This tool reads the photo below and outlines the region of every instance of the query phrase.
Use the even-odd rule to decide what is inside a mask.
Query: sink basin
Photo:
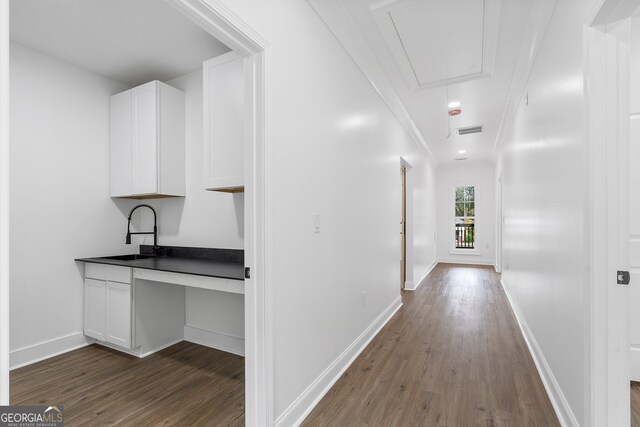
[[[101,258],[105,259],[124,261],[129,261],[147,259],[151,257],[152,256],[146,255],[134,254],[130,254],[128,255],[124,255],[112,256],[103,257]]]

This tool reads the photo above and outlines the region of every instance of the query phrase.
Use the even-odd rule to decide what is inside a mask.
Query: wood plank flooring
[[[403,292],[404,306],[369,345],[305,420],[305,426],[544,426],[555,426],[559,424],[505,295],[499,283],[499,277],[492,268],[439,264],[417,292]]]
[[[16,405],[41,404],[64,404],[65,426],[105,426],[109,425],[144,426],[244,426],[244,358],[191,343],[182,342],[145,358],[140,359],[96,345],[83,348],[11,372],[11,403]]]
[[[640,383],[632,381],[631,384],[631,427],[640,427]]]

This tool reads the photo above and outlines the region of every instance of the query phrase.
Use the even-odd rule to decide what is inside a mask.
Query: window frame
[[[478,204],[481,197],[480,186],[480,185],[473,183],[460,183],[452,185],[450,189],[449,202],[450,216],[449,223],[449,229],[451,233],[455,233],[456,215],[456,188],[463,187],[474,187],[474,249],[464,249],[455,247],[455,239],[451,238],[455,235],[447,233],[447,238],[449,241],[449,253],[452,255],[468,255],[477,256],[481,255],[479,247],[481,240],[481,228],[479,225],[481,214],[479,216]]]

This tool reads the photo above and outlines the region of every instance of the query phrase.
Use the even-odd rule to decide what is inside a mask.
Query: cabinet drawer
[[[129,267],[117,266],[104,264],[90,263],[85,263],[85,277],[94,279],[124,283],[131,283],[132,273],[132,269]]]

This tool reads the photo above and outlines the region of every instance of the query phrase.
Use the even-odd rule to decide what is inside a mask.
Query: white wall
[[[323,372],[399,297],[400,211],[401,198],[400,155],[412,165],[416,180],[414,199],[416,203],[414,253],[419,258],[414,268],[419,271],[426,269],[435,259],[433,236],[435,198],[433,192],[433,167],[423,151],[416,146],[336,40],[307,3],[295,0],[264,2],[256,0],[226,0],[225,4],[272,44],[273,102],[271,112],[273,187],[269,189],[275,204],[274,219],[273,265],[268,266],[274,274],[274,324],[275,414],[283,422],[294,422],[299,411],[316,396],[317,388],[306,390],[315,380],[324,381]],[[313,213],[321,214],[321,233],[313,234]],[[366,294],[366,305],[361,304],[363,290]]]
[[[81,342],[83,289],[82,265],[74,262],[74,258],[124,252],[124,229],[121,219],[121,211],[109,198],[108,175],[108,138],[109,96],[126,88],[120,84],[16,44],[11,43],[11,76],[11,188],[11,244],[10,248],[11,264],[11,341],[12,359],[15,364],[16,350],[64,337],[63,345]],[[45,352],[57,346],[40,346]]]
[[[584,235],[588,172],[586,161],[587,145],[584,129],[583,54],[583,24],[592,2],[583,0],[558,1],[527,84],[528,106],[525,97],[520,102],[513,125],[501,150],[501,169],[503,180],[503,202],[505,221],[503,228],[503,280],[534,350],[533,355],[542,364],[543,374],[554,392],[551,396],[566,413],[572,413],[579,424],[584,425],[590,397],[588,385],[585,381],[585,324],[588,320],[583,298],[588,284],[585,271],[589,261],[584,249],[589,239]]]
[[[148,200],[143,201],[158,210],[158,243],[162,245],[243,249],[244,231],[244,193],[233,194],[205,191],[203,187],[203,162],[202,158],[203,104],[202,89],[203,85],[202,70],[198,70],[165,83],[185,92],[186,124],[186,197]],[[243,295],[191,288],[186,288],[186,325],[240,339],[244,339],[244,300]],[[144,209],[136,211],[135,225],[141,229],[150,230],[153,220],[149,210]],[[152,244],[153,240],[151,236],[133,236],[131,250],[138,251],[137,243]],[[121,218],[123,230],[126,230],[126,215]]]
[[[443,164],[437,170],[437,257],[439,262],[448,262],[495,265],[495,186],[494,182],[495,168],[491,163],[466,161],[458,164]],[[457,186],[476,186],[475,249],[473,254],[459,254],[460,250],[456,251],[452,250],[455,233],[454,228],[454,191]]]
[[[127,89],[125,86],[12,42],[11,69],[11,163],[12,264],[11,279],[11,345],[13,364],[48,355],[82,343],[83,266],[74,262],[74,258],[106,255],[138,251],[138,242],[152,243],[151,237],[133,236],[133,246],[124,245],[128,211],[140,201],[109,198],[108,150],[109,96]],[[187,197],[145,201],[159,210],[159,244],[170,245],[213,247],[243,249],[244,196],[209,192],[202,190],[202,74],[199,70],[167,83],[186,92],[186,121]],[[186,325],[242,339],[244,335],[243,296],[189,288],[186,293],[187,306]],[[143,229],[150,229],[152,221],[149,211],[138,210],[134,224]],[[32,346],[53,340],[50,344]]]

